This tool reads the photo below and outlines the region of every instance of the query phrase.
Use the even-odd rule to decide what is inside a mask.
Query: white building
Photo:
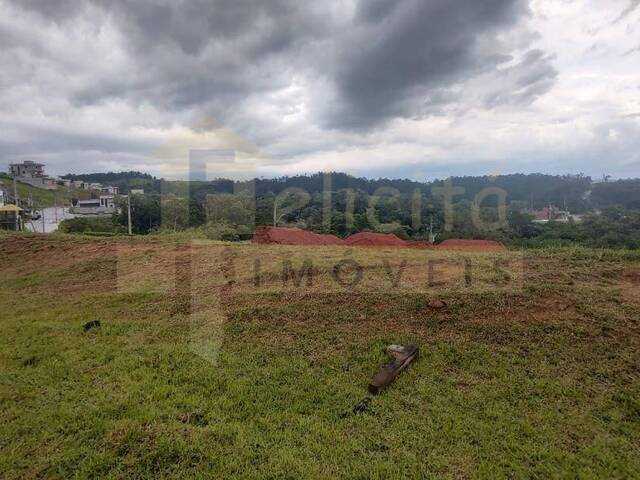
[[[101,193],[109,195],[118,195],[119,193],[119,187],[111,186],[105,186],[101,188]]]
[[[101,195],[100,198],[100,206],[104,208],[115,209],[115,205],[114,196],[112,195]]]
[[[75,215],[86,215],[91,216],[110,215],[117,212],[115,204],[114,196],[110,195],[102,195],[98,198],[86,200],[79,200],[77,204],[70,211]]]

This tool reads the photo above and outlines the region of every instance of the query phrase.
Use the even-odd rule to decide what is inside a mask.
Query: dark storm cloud
[[[86,3],[81,0],[21,0],[13,2],[27,10],[33,11],[39,13],[44,19],[59,22],[67,22],[83,11]]]
[[[14,141],[4,138],[0,138],[0,156],[14,156],[18,157],[27,154],[36,154],[40,152],[52,152],[70,149],[81,151],[99,151],[107,153],[116,153],[120,152],[141,153],[148,151],[154,146],[152,142],[120,135],[115,133],[97,131],[70,131],[62,126],[58,127],[52,127],[33,125],[19,125],[20,130],[31,138],[28,143]],[[18,125],[6,125],[0,122],[0,129],[8,131]]]
[[[131,70],[124,76],[101,77],[77,89],[69,100],[78,107],[95,104],[110,98],[126,99],[130,103],[150,102],[156,107],[169,112],[195,107],[227,122],[233,109],[251,109],[248,98],[286,87],[295,73],[301,72],[324,79],[328,89],[319,93],[334,101],[322,102],[316,116],[325,127],[364,130],[380,125],[395,117],[412,117],[435,112],[443,107],[441,91],[452,83],[462,81],[511,59],[509,47],[493,40],[496,35],[512,27],[528,13],[527,0],[401,0],[361,0],[352,19],[335,15],[331,2],[313,3],[294,0],[203,0],[152,2],[134,0],[49,1],[23,0],[15,4],[58,23],[73,22],[79,15],[95,15],[95,7],[103,11],[122,34],[131,58]],[[532,97],[548,89],[554,77],[547,70],[544,83],[532,81],[516,87],[522,97]]]
[[[210,43],[221,42],[248,60],[263,54],[275,53],[288,47],[296,40],[322,31],[322,22],[314,8],[307,7],[305,3],[292,0],[275,0],[258,2],[251,0],[196,0],[158,4],[129,0],[109,1],[98,1],[104,8],[117,13],[123,29],[140,51],[176,45],[187,55],[199,55]]]
[[[499,51],[498,42],[493,40],[496,34],[511,27],[529,11],[525,0],[462,0],[454,2],[446,0],[407,0],[400,2],[389,2],[382,0],[360,2],[352,33],[345,36],[334,72],[334,79],[338,94],[337,107],[328,113],[328,125],[360,129],[378,125],[393,117],[420,115],[428,92],[450,82],[462,81],[509,59],[508,52]]]
[[[563,1],[560,9],[555,0],[296,0],[0,0],[0,168],[17,158],[45,158],[55,173],[93,169],[73,163],[89,157],[112,168],[159,164],[176,171],[183,158],[153,159],[158,148],[185,136],[184,143],[217,142],[216,129],[201,120],[211,118],[273,157],[274,175],[299,168],[311,171],[344,161],[337,169],[362,169],[361,175],[383,166],[392,170],[431,162],[491,165],[492,159],[526,155],[545,165],[544,157],[583,160],[585,151],[637,166],[638,121],[636,115],[637,78],[626,64],[638,52],[625,24],[637,16],[640,0],[598,5],[613,35],[598,37],[599,51],[586,50],[594,41],[587,33],[603,30],[592,15],[596,2]],[[593,128],[621,115],[626,122],[609,125],[594,134]],[[553,89],[553,101],[538,101],[534,108],[529,105]],[[391,122],[397,119],[426,119],[422,122]],[[595,154],[590,153],[590,165],[598,165]],[[526,134],[535,123],[534,135]]]
[[[71,23],[81,15],[92,16],[98,8],[115,25],[124,38],[125,47],[131,58],[131,68],[127,75],[97,78],[91,84],[76,91],[70,100],[77,106],[94,104],[109,98],[124,98],[133,103],[148,101],[163,110],[174,111],[195,106],[211,110],[207,113],[224,118],[225,113],[252,94],[262,93],[286,86],[290,79],[285,69],[296,67],[297,47],[312,39],[327,35],[330,19],[325,9],[294,0],[255,1],[251,0],[200,0],[156,2],[133,0],[95,0],[76,2],[58,0],[52,3],[33,1],[15,3],[20,7],[39,14],[43,18],[62,23]]]

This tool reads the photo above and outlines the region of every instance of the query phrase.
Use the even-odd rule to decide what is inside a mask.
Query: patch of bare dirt
[[[448,239],[437,245],[436,248],[442,250],[462,251],[483,252],[491,252],[506,251],[507,249],[503,243],[490,240],[478,240],[456,239]]]

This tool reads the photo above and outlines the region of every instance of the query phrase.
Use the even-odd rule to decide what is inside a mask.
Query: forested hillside
[[[126,193],[133,186],[144,186],[146,195],[132,197],[132,216],[134,233],[143,234],[159,231],[180,231],[195,229],[211,238],[234,239],[250,238],[253,226],[269,224],[295,227],[343,236],[362,231],[382,231],[394,233],[401,237],[427,240],[434,233],[437,240],[449,238],[491,238],[524,245],[546,244],[550,242],[633,248],[640,247],[640,180],[625,180],[594,184],[591,178],[583,175],[567,175],[521,174],[473,177],[468,176],[425,182],[402,179],[366,179],[338,173],[303,175],[236,183],[225,178],[206,182],[165,181],[138,172],[80,175],[73,177],[117,185]],[[575,215],[566,222],[534,223],[534,212],[549,207]],[[119,230],[128,222],[124,208],[113,220],[115,229]],[[68,231],[92,229],[84,222],[79,226],[65,225]],[[105,229],[103,221],[98,228]]]

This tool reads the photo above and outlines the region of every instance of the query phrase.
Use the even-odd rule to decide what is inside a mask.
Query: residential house
[[[117,211],[115,204],[114,195],[102,195],[98,198],[86,200],[79,200],[76,205],[71,208],[70,212],[76,215],[85,215],[92,216],[111,215]]]
[[[119,187],[113,186],[103,186],[101,190],[101,193],[109,195],[118,195],[119,193]]]
[[[10,175],[18,181],[41,189],[52,190],[57,188],[57,179],[45,175],[44,166],[45,165],[28,160],[21,163],[10,164]]]
[[[44,164],[41,164],[28,160],[21,163],[10,164],[10,176],[17,178],[40,178],[45,176],[44,169]]]
[[[42,177],[42,184],[45,186],[50,187],[57,188],[58,184],[58,180],[56,178],[48,177]]]
[[[539,210],[531,212],[534,216],[533,223],[548,223],[549,221],[553,221],[562,223],[566,223],[573,218],[569,211],[561,210],[553,206],[549,206]]]

